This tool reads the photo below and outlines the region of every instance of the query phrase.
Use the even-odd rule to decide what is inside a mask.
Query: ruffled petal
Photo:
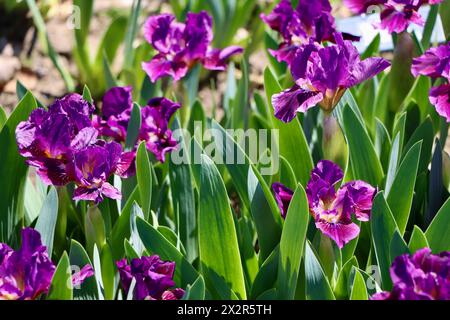
[[[314,106],[320,102],[324,98],[320,92],[310,91],[305,90],[296,85],[293,86],[293,87],[282,92],[278,94],[272,95],[272,104],[274,108],[275,112],[275,116],[282,121],[287,123],[291,121],[295,118],[297,112],[306,112],[310,108]]]
[[[338,246],[341,250],[345,244],[357,237],[359,234],[360,230],[359,226],[354,223],[346,224],[334,223],[330,223],[323,220],[318,220],[320,221],[316,221],[316,227],[325,235],[332,239]]]
[[[430,91],[430,95],[429,97],[430,101],[435,107],[438,114],[443,117],[450,123],[450,84],[445,84],[447,85],[442,85],[437,87],[433,87]]]

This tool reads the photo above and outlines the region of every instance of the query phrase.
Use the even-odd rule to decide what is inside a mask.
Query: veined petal
[[[437,113],[443,117],[450,123],[450,84],[445,84],[447,85],[442,85],[437,87],[433,87],[430,91],[430,95],[429,98],[431,103],[435,106]]]
[[[206,69],[213,70],[226,70],[226,63],[228,59],[232,56],[243,52],[243,48],[238,46],[231,46],[221,50],[219,49],[209,49],[205,57],[202,61],[203,65]]]
[[[372,209],[373,199],[376,193],[376,189],[369,184],[363,181],[358,180],[352,181],[345,184],[340,188],[347,193],[347,195],[351,200],[351,207],[352,213],[354,213],[357,219],[361,221],[369,221],[370,215]]]
[[[346,82],[346,87],[349,88],[365,81],[372,78],[390,66],[390,63],[386,59],[382,58],[368,58],[354,65],[347,83]]]
[[[306,112],[310,108],[314,106],[320,102],[324,98],[320,92],[310,91],[305,90],[296,85],[293,86],[293,87],[282,92],[278,94],[272,95],[272,104],[274,108],[275,112],[275,116],[282,121],[286,123],[292,121],[295,117],[297,112]]]
[[[130,112],[133,104],[132,99],[132,89],[131,85],[126,87],[114,87],[108,90],[103,97],[102,112],[104,118],[108,118],[112,116],[118,116],[128,110]]]
[[[158,54],[149,62],[143,62],[142,65],[143,70],[145,71],[150,78],[152,82],[156,82],[160,78],[167,76],[173,77],[175,81],[179,80],[187,74],[188,68],[186,64],[182,61],[178,61],[176,62],[168,60],[166,56]]]
[[[79,150],[88,146],[95,143],[98,137],[98,131],[93,127],[86,127],[88,128],[83,128],[74,138],[71,142],[71,148],[76,149],[74,150]]]
[[[359,234],[360,230],[359,226],[354,223],[347,224],[335,223],[330,223],[323,220],[318,220],[315,224],[318,229],[325,235],[332,239],[338,246],[341,250],[345,244],[357,237]]]
[[[173,25],[174,20],[175,22],[175,16],[171,14],[162,14],[155,16],[150,16],[146,21],[144,25],[144,36],[147,41],[152,44],[155,48],[161,52],[167,53],[170,49],[171,43],[171,36]]]

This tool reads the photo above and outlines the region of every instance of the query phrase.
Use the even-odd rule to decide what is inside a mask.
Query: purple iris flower
[[[410,23],[413,23],[420,26],[423,26],[425,22],[421,16],[418,12],[421,4],[419,0],[388,0],[385,4],[385,8],[380,14],[380,28],[386,30],[390,33],[399,33],[405,31],[408,27]]]
[[[86,200],[98,203],[102,201],[104,196],[113,199],[121,199],[121,193],[108,182],[109,177],[114,174],[120,175],[128,170],[131,164],[129,157],[123,156],[122,147],[116,142],[112,142],[106,143],[100,140],[97,144],[88,146],[78,151],[74,156],[74,160],[71,169],[77,187],[74,192],[73,200]]]
[[[438,114],[445,118],[447,122],[450,122],[450,84],[448,84],[435,87],[431,88],[430,93],[430,101],[435,107]]]
[[[324,111],[329,112],[334,108],[347,89],[375,76],[390,65],[388,61],[382,58],[368,58],[361,61],[358,51],[349,40],[344,40],[341,34],[335,33],[336,44],[331,46],[323,47],[315,43],[311,43],[303,46],[297,50],[291,66],[291,71],[296,83],[293,87],[271,97],[276,117],[285,122],[290,122],[295,117],[297,112],[305,112],[318,103]]]
[[[47,248],[42,244],[40,234],[35,230],[31,228],[24,228],[22,231],[22,241],[21,248],[15,251],[5,244],[0,243],[0,300],[33,300],[48,292],[55,270],[55,266],[48,256]],[[71,282],[75,285],[79,285],[87,278],[93,275],[93,271],[92,266],[86,265],[81,269],[80,273],[74,275]]]
[[[261,14],[261,19],[272,29],[279,33],[282,37],[283,41],[277,50],[269,50],[272,55],[279,61],[285,62],[289,65],[291,65],[295,56],[296,50],[301,46],[310,42],[335,41],[334,37],[336,30],[335,21],[331,13],[332,8],[328,0],[311,1],[307,0],[300,0],[296,8],[294,9],[290,0],[282,0],[269,15]],[[359,38],[347,34],[343,35],[350,40],[359,40]]]
[[[422,26],[424,25],[424,21],[418,11],[422,5],[430,4],[431,5],[438,4],[444,0],[344,0],[344,4],[350,9],[357,14],[367,13],[371,13],[369,9],[373,6],[378,6],[381,8],[379,28],[387,30],[390,33],[399,33],[405,31],[411,23],[412,23]]]
[[[344,184],[336,192],[336,187],[343,177],[343,173],[339,166],[328,160],[321,160],[311,172],[311,177],[307,185],[306,190],[309,205],[310,213],[314,217],[316,226],[323,234],[335,241],[340,249],[347,243],[358,236],[360,229],[358,225],[352,221],[352,214],[357,220],[364,221],[369,220],[376,189],[367,183],[359,180],[349,182]],[[278,183],[273,186],[277,201],[284,219],[292,197],[293,191]]]
[[[400,256],[395,259],[390,269],[390,273],[393,284],[393,288],[391,292],[380,292],[371,297],[372,300],[450,300],[450,252],[443,252],[437,255],[432,254],[430,248],[424,248],[419,250],[413,255],[405,254]]]
[[[116,262],[119,271],[122,287],[128,295],[133,278],[136,280],[133,295],[134,300],[178,300],[182,298],[184,294],[184,290],[179,288],[174,289],[175,283],[173,279],[175,268],[175,263],[162,261],[159,256],[155,255],[151,256],[132,259],[130,264],[124,259]]]
[[[168,126],[169,121],[173,115],[182,105],[165,98],[154,98],[149,101],[145,107],[141,108],[141,114],[142,122],[137,141],[133,150],[127,153],[126,157],[131,158],[131,164],[126,172],[122,172],[122,176],[127,177],[135,174],[134,156],[135,158],[136,148],[141,141],[145,141],[147,149],[154,154],[157,160],[164,162],[166,153],[176,149],[177,147],[177,141],[172,138],[172,133]],[[103,136],[109,137],[119,143],[125,142],[127,130],[130,118],[132,107],[132,87],[116,87],[109,90],[103,98],[102,117],[93,116],[93,124]],[[216,53],[228,55],[226,49]],[[233,52],[233,47],[229,49]]]
[[[33,300],[37,298],[48,291],[55,269],[55,267],[48,255],[46,247],[42,245],[40,236],[38,232],[30,228],[26,228],[22,230],[22,245],[20,249],[15,251],[3,244],[0,245],[4,249],[0,249],[0,300]]]
[[[435,107],[438,114],[445,118],[450,123],[450,47],[450,43],[448,43],[437,47],[428,49],[423,55],[417,58],[413,59],[412,69],[412,73],[415,77],[422,75],[434,78],[441,78],[445,79],[446,83],[436,87],[432,87],[429,94],[430,101]]]
[[[74,181],[78,187],[75,191],[73,199],[78,200],[92,200],[98,203],[105,196],[115,199],[120,198],[120,193],[106,181],[113,173],[125,177],[134,159],[133,153],[123,153],[119,143],[108,143],[98,139],[99,132],[93,125],[91,118],[94,107],[77,94],[71,94],[61,99],[57,100],[47,110],[40,108],[32,112],[28,120],[20,123],[16,129],[16,139],[20,154],[25,157],[28,164],[37,168],[37,173],[46,184],[62,186]],[[104,111],[110,117],[119,108],[127,109],[122,104],[125,94],[119,90],[115,90],[105,97],[106,107]],[[98,120],[93,123],[99,123],[104,120]],[[103,126],[99,129],[104,130]]]
[[[272,186],[273,191],[279,208],[280,208],[281,214],[285,220],[286,216],[288,208],[293,196],[293,191],[282,184],[280,183],[273,183]]]
[[[222,50],[211,48],[211,43],[213,38],[212,27],[212,19],[205,10],[198,13],[188,13],[185,23],[177,22],[175,16],[171,14],[162,14],[149,17],[145,24],[144,31],[145,38],[158,52],[149,62],[145,62],[141,65],[153,83],[161,77],[170,76],[176,81],[184,77],[192,66],[198,62],[202,63],[205,68],[213,70],[225,70],[225,60],[235,54],[242,52],[242,48],[233,46]]]
[[[69,176],[66,169],[67,165],[71,160],[75,150],[96,142],[97,132],[91,125],[90,117],[93,111],[93,106],[84,100],[80,95],[74,94],[70,94],[63,98],[55,101],[55,103],[49,107],[48,111],[42,108],[37,109],[32,112],[28,120],[19,124],[16,129],[16,140],[18,145],[19,153],[26,158],[26,163],[37,168],[37,173],[45,183],[59,186],[67,184],[70,180]]]
[[[114,139],[114,141],[121,142],[125,142],[128,125],[130,118],[133,105],[132,96],[132,86],[126,87],[114,87],[107,91],[103,97],[102,110],[102,116],[94,115],[92,121],[95,128],[99,131],[100,135],[110,137]]]
[[[178,144],[172,135],[172,131],[168,128],[168,124],[172,116],[181,106],[181,105],[165,98],[154,98],[149,100],[146,106],[141,109],[142,117],[142,124],[139,133],[139,141],[145,141],[147,149],[152,152],[159,161],[164,162],[166,153],[177,149]]]

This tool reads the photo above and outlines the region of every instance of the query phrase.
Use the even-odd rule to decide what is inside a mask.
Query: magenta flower
[[[450,122],[450,84],[441,85],[441,86],[430,88],[430,103],[434,105],[438,114],[445,118],[446,118],[447,122]]]
[[[94,114],[92,121],[94,127],[99,131],[100,135],[113,138],[117,142],[125,142],[128,125],[130,118],[133,105],[132,96],[132,86],[126,87],[114,87],[107,91],[103,97],[102,110],[102,117]]]
[[[173,139],[172,132],[168,127],[168,123],[173,115],[182,105],[165,98],[154,98],[149,101],[145,107],[141,108],[141,114],[142,122],[138,138],[135,143],[135,147],[126,156],[131,159],[131,164],[126,172],[122,172],[121,176],[127,177],[135,174],[135,170],[134,159],[137,147],[141,141],[145,141],[147,149],[154,154],[158,161],[165,162],[165,154],[177,148],[177,141]],[[109,137],[119,143],[125,142],[126,138],[127,130],[133,105],[132,100],[131,87],[116,87],[109,90],[105,95],[103,99],[103,117],[93,116],[93,124],[103,136]],[[227,54],[226,50],[222,50],[223,53]]]
[[[425,22],[418,12],[418,10],[420,7],[420,1],[416,0],[388,0],[385,4],[385,8],[380,14],[380,28],[386,30],[390,33],[399,33],[405,31],[411,23],[421,26],[423,26]]]
[[[378,6],[381,8],[379,28],[387,30],[390,33],[399,33],[405,31],[411,23],[421,26],[424,26],[424,21],[418,11],[422,5],[429,4],[431,5],[441,3],[444,0],[366,0],[344,0],[345,5],[354,12],[359,14],[366,13],[370,13],[369,10],[371,6]]]
[[[283,39],[277,50],[269,50],[272,55],[279,61],[283,61],[291,65],[296,51],[299,47],[312,41],[319,43],[323,41],[335,41],[334,35],[336,31],[335,21],[331,13],[332,8],[328,0],[311,1],[305,0],[300,0],[296,8],[294,9],[290,0],[282,0],[269,15],[261,14],[261,19],[272,29],[279,33]],[[347,34],[343,35],[350,40],[358,40],[359,38]]]
[[[390,269],[390,273],[393,284],[393,288],[391,292],[381,292],[376,294],[371,297],[372,300],[450,300],[450,252],[443,252],[437,255],[432,254],[430,248],[424,248],[419,250],[412,256],[405,254],[400,256],[395,259]]]
[[[126,259],[115,262],[119,271],[122,287],[127,295],[133,279],[136,281],[133,293],[133,298],[136,300],[178,300],[182,298],[185,290],[178,288],[173,289],[175,282],[173,281],[173,277],[175,269],[175,262],[164,262],[156,255],[132,259],[129,265]]]
[[[417,58],[413,59],[412,68],[412,74],[416,77],[420,75],[424,75],[433,78],[443,77],[449,79],[450,79],[450,43],[445,44],[440,46],[428,49],[423,55]]]
[[[285,220],[287,212],[288,208],[293,196],[293,191],[282,184],[280,183],[273,183],[272,186],[278,206],[280,209],[282,216]]]
[[[272,95],[272,103],[274,107],[276,117],[285,122],[291,122],[297,112],[304,112],[317,104],[328,113],[333,109],[347,89],[375,76],[390,65],[388,61],[382,58],[369,58],[361,60],[357,50],[350,41],[343,39],[341,34],[335,33],[336,45],[325,47],[312,43],[305,45],[298,49],[292,62],[291,71],[296,83],[293,87],[278,94]]]
[[[145,24],[144,34],[146,39],[158,52],[150,62],[145,62],[141,65],[153,83],[161,77],[170,76],[176,81],[184,77],[192,66],[198,62],[203,64],[205,68],[213,70],[225,70],[225,60],[231,56],[244,50],[239,47],[230,47],[223,50],[211,48],[211,43],[213,38],[212,27],[212,19],[205,10],[198,13],[188,13],[187,18],[185,23],[176,22],[174,14],[163,14],[149,17]]]
[[[120,145],[116,143],[108,143],[98,138],[98,131],[92,126],[91,117],[94,107],[76,94],[71,94],[57,101],[46,111],[42,108],[33,111],[28,120],[20,123],[16,129],[16,139],[20,154],[25,157],[28,164],[37,168],[37,173],[46,184],[62,186],[74,181],[78,187],[75,191],[73,198],[77,200],[92,200],[98,203],[105,196],[115,199],[120,198],[120,193],[107,182],[108,178],[114,173],[124,177],[132,164],[134,158],[132,153],[123,153]],[[111,115],[115,109],[120,108],[117,98],[117,91],[111,94],[105,111]]]
[[[48,292],[56,268],[48,256],[47,248],[42,244],[40,234],[32,228],[24,228],[22,231],[22,244],[20,249],[15,251],[5,244],[0,243],[0,300],[33,300]],[[93,275],[93,270],[90,265],[86,265],[82,269],[79,274],[75,274],[72,279],[73,285],[79,285],[87,278]]]
[[[16,129],[16,140],[18,145],[19,153],[27,159],[26,163],[37,168],[37,173],[45,183],[60,186],[67,184],[70,180],[67,170],[67,166],[73,157],[73,153],[78,149],[94,143],[97,137],[97,132],[91,125],[90,117],[93,111],[93,106],[88,103],[79,95],[75,94],[71,94],[59,100],[49,107],[48,112],[41,108],[34,110],[31,114],[28,120],[19,124]]]
[[[142,113],[142,124],[139,133],[139,141],[145,141],[147,149],[152,152],[159,161],[165,162],[165,154],[177,149],[177,142],[172,135],[172,131],[168,128],[168,124],[172,116],[181,106],[180,104],[172,102],[171,100],[164,98],[153,98],[148,102],[147,106],[143,107],[141,111]]]
[[[102,142],[98,142],[97,144],[88,146],[74,154],[73,168],[70,169],[73,170],[74,181],[78,187],[74,190],[73,200],[86,200],[98,203],[102,201],[104,196],[113,199],[121,199],[121,193],[108,182],[109,177],[114,174],[120,175],[128,170],[131,164],[129,157],[123,156],[122,149],[119,143],[113,142],[108,143]]]
[[[336,192],[336,185],[343,179],[343,172],[337,165],[330,161],[326,160],[321,160],[311,172],[311,177],[307,185],[306,190],[310,212],[315,220],[316,227],[325,235],[335,241],[340,249],[347,243],[358,236],[360,229],[358,225],[352,221],[352,216],[361,221],[369,221],[373,199],[377,190],[367,183],[359,180],[349,182],[344,184]],[[285,217],[293,192],[282,185],[277,183],[273,187],[277,201],[283,216]]]
[[[0,300],[33,300],[37,298],[42,294],[47,293],[55,270],[55,267],[48,255],[46,247],[42,245],[40,236],[38,232],[30,228],[26,228],[22,230],[22,245],[20,249],[15,251],[4,244],[0,244]]]
[[[430,102],[434,105],[438,114],[445,118],[450,123],[450,47],[450,43],[448,43],[437,47],[428,49],[423,55],[417,58],[413,59],[412,69],[412,73],[415,77],[422,75],[434,78],[441,78],[445,79],[447,83],[436,87],[431,88],[429,95]]]

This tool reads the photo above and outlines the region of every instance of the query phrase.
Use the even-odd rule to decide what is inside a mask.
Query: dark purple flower
[[[272,104],[274,108],[274,113],[276,117],[286,123],[292,121],[295,117],[297,112],[301,112],[305,113],[308,109],[316,105],[323,100],[323,96],[321,92],[305,90],[296,85],[278,94],[272,96]]]
[[[164,162],[166,153],[176,149],[177,143],[172,137],[172,133],[168,128],[168,123],[175,111],[182,106],[165,98],[153,98],[148,102],[147,106],[141,108],[141,113],[142,123],[135,146],[131,151],[123,154],[122,157],[123,163],[130,164],[125,171],[119,171],[119,175],[123,177],[128,177],[135,174],[135,166],[134,161],[137,147],[141,141],[145,141],[147,149],[152,152],[159,161]],[[132,87],[116,87],[109,90],[105,95],[103,99],[103,117],[93,116],[93,124],[99,131],[102,135],[113,138],[116,142],[121,143],[125,142],[132,106]],[[210,56],[211,61],[205,63],[210,67],[221,68],[225,58],[218,52],[212,53],[212,55],[218,54],[217,57]],[[238,46],[230,49],[232,51],[239,50]]]
[[[81,95],[75,93],[71,93],[60,99],[58,99],[48,108],[49,114],[53,115],[58,114],[62,114],[66,116],[70,121],[71,128],[73,134],[77,134],[81,130],[87,127],[91,127],[91,121],[90,117],[95,110],[94,106],[83,99]]]
[[[411,72],[416,77],[422,75],[434,78],[442,77],[450,79],[450,43],[445,44],[440,46],[428,49],[423,55],[417,58],[413,59]]]
[[[278,206],[280,209],[282,217],[285,218],[288,210],[288,208],[293,196],[293,191],[282,184],[280,183],[273,183],[272,186]]]
[[[416,0],[389,0],[385,3],[385,7],[380,16],[381,20],[380,25],[381,29],[386,29],[390,33],[399,33],[405,31],[411,23],[423,26],[425,22],[421,16],[418,12],[418,10],[420,7],[420,1]]]
[[[300,0],[296,8],[293,8],[290,0],[282,0],[269,15],[261,14],[261,19],[272,29],[278,32],[282,36],[283,41],[277,50],[269,50],[272,55],[279,61],[283,61],[292,66],[295,53],[299,47],[310,42],[335,41],[335,21],[331,14],[331,6],[328,0],[320,0],[316,1]],[[344,34],[350,40],[359,40],[359,37]]]
[[[125,142],[127,130],[133,104],[132,97],[132,86],[126,87],[116,87],[112,88],[106,92],[103,98],[102,109],[102,116],[94,115],[92,121],[94,127],[99,131],[100,135],[113,138],[117,142]]]
[[[372,202],[376,192],[375,188],[364,182],[359,180],[349,182],[343,185],[336,191],[336,185],[343,179],[343,171],[334,163],[327,160],[321,160],[311,172],[311,177],[307,185],[306,190],[310,212],[315,220],[316,227],[325,235],[335,241],[340,249],[347,243],[358,236],[360,230],[358,225],[352,222],[352,214],[357,220],[364,221],[369,221],[372,206]],[[292,198],[293,191],[276,182],[273,187],[277,201],[284,218],[289,204]]]
[[[94,201],[98,203],[102,201],[104,196],[113,199],[121,199],[121,192],[111,185],[108,181],[109,177],[114,174],[119,174],[126,171],[131,164],[128,158],[124,161],[123,157],[122,148],[119,143],[113,142],[108,143],[100,142],[96,144],[88,146],[80,150],[74,155],[73,168],[71,168],[77,187],[74,192],[73,200],[85,200]]]
[[[344,0],[344,4],[354,12],[358,14],[367,13],[372,13],[371,7],[377,6],[381,9],[380,16],[381,21],[378,26],[382,29],[386,29],[390,33],[394,32],[399,33],[405,31],[411,23],[423,26],[425,22],[418,12],[421,6],[427,4],[433,5],[442,2],[442,0],[362,0]]]
[[[172,102],[171,100],[164,98],[154,98],[149,101],[147,105],[141,109],[142,117],[142,123],[139,134],[139,141],[145,141],[147,149],[152,152],[159,161],[165,162],[165,154],[177,148],[177,141],[172,136],[172,131],[168,128],[168,124],[173,114],[181,107],[180,104]]]
[[[390,269],[391,278],[393,283],[393,288],[391,292],[380,292],[371,297],[372,300],[450,300],[450,252],[443,252],[438,255],[432,254],[430,248],[424,248],[419,250],[412,256],[405,254],[400,256],[395,259]]]
[[[55,267],[48,255],[46,247],[42,245],[39,233],[33,229],[29,228],[22,229],[22,244],[20,250],[14,251],[4,244],[0,244],[0,300],[33,300],[37,298],[42,294],[47,293],[55,270]]]
[[[49,107],[48,111],[41,108],[34,110],[27,121],[20,123],[16,129],[16,140],[18,145],[19,153],[26,158],[28,164],[37,168],[37,173],[45,183],[59,186],[67,184],[70,180],[66,168],[67,164],[71,161],[74,151],[95,142],[97,137],[97,131],[91,125],[90,116],[93,110],[93,106],[88,103],[80,96],[76,94],[71,94],[62,99],[56,100],[54,104]]]
[[[222,71],[226,69],[226,63],[228,59],[232,56],[243,52],[243,48],[238,46],[230,46],[222,50],[214,48],[208,50],[205,56],[202,60],[202,63],[205,68],[211,70],[217,70]]]
[[[205,10],[198,13],[188,13],[185,23],[176,22],[174,14],[163,14],[149,17],[145,24],[144,33],[146,39],[158,52],[150,62],[145,62],[141,65],[153,83],[161,77],[170,76],[177,81],[186,75],[190,68],[197,62],[204,64],[206,68],[216,70],[223,70],[225,67],[225,60],[232,55],[243,51],[235,47],[225,48],[224,50],[214,49],[210,47],[213,38],[212,29],[212,19]]]
[[[441,77],[445,79],[447,83],[430,89],[429,96],[430,101],[435,107],[438,114],[445,118],[450,123],[450,84],[447,84],[450,80],[450,44],[448,43],[437,47],[429,49],[420,57],[413,59],[412,72],[415,77],[422,75],[433,78],[437,78]]]
[[[361,60],[358,52],[351,42],[343,39],[341,34],[335,34],[336,45],[325,47],[312,43],[303,46],[297,50],[295,57],[292,63],[292,74],[297,84],[292,88],[272,96],[272,103],[274,107],[276,117],[285,122],[291,121],[295,116],[297,112],[304,112],[317,103],[327,112],[331,112],[347,89],[373,77],[385,69],[390,65],[388,61],[382,58],[369,58]]]
[[[356,219],[362,221],[369,221],[373,198],[376,191],[372,186],[362,181],[352,181],[345,184],[335,191],[335,185],[343,178],[343,174],[340,168],[335,164],[330,161],[324,160],[318,163],[317,167],[313,169],[310,180],[307,185],[306,190],[307,195],[311,212],[316,221],[316,227],[329,237],[335,241],[340,249],[347,243],[359,234],[359,226],[351,221],[353,213]]]
[[[133,279],[135,279],[135,285],[133,293],[133,298],[136,300],[176,300],[181,299],[184,294],[184,290],[178,288],[172,289],[175,285],[173,278],[175,267],[175,263],[162,261],[156,254],[152,256],[132,259],[130,264],[124,259],[116,262],[119,271],[122,287],[127,295]]]
[[[435,87],[431,88],[430,93],[430,101],[435,107],[438,114],[445,118],[447,122],[450,122],[450,84],[448,84]]]

